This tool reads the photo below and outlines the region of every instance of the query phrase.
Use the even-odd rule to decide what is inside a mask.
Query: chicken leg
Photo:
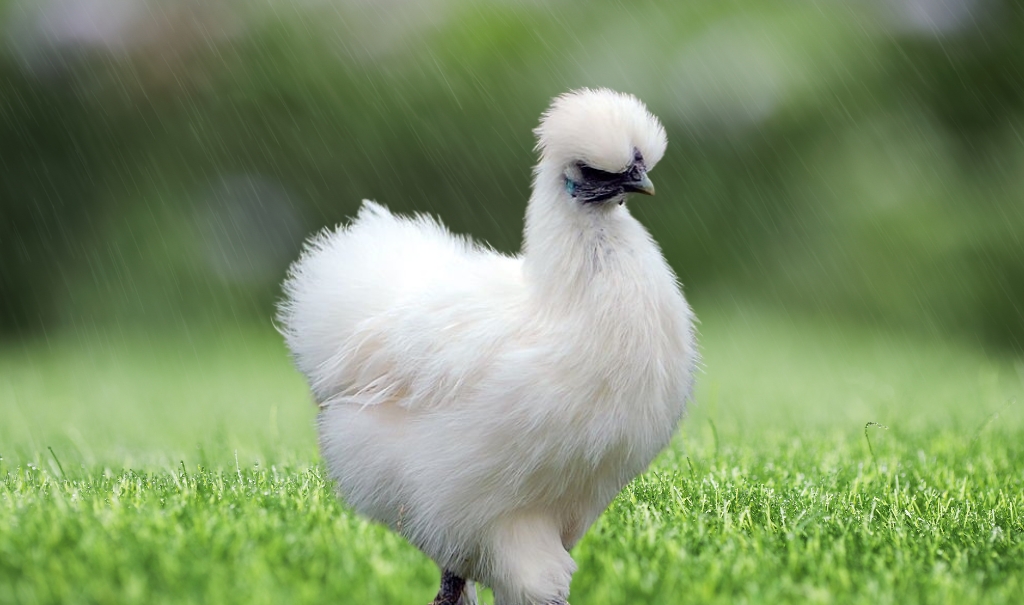
[[[467,581],[463,578],[448,570],[443,570],[441,578],[441,585],[438,593],[431,605],[476,605],[475,590],[471,583],[467,586]]]
[[[475,594],[475,587],[470,583],[448,570],[444,570],[442,574],[440,588],[438,593],[434,600],[430,605],[477,605]],[[569,605],[567,601],[561,600],[550,602],[548,605]]]

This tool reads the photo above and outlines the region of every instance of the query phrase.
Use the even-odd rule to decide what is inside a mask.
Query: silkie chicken
[[[401,217],[368,200],[350,223],[314,236],[288,272],[278,318],[284,337],[319,406],[319,444],[328,473],[351,508],[401,534],[440,566],[442,581],[434,605],[470,605],[476,602],[475,581],[492,588],[496,605],[565,605],[575,564],[569,552],[618,493],[669,443],[691,394],[697,360],[692,314],[673,272],[650,235],[624,205],[629,193],[655,194],[648,175],[666,151],[666,135],[659,121],[633,96],[604,89],[582,89],[555,98],[535,131],[539,156],[525,218],[522,253],[510,257],[451,233],[429,216]]]

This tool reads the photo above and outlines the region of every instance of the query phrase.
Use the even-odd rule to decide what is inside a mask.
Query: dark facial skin
[[[608,172],[594,168],[582,162],[575,164],[579,175],[578,179],[566,177],[566,189],[574,199],[584,204],[599,203],[615,199],[621,203],[624,195],[631,192],[650,194],[652,192],[643,187],[646,176],[646,169],[643,158],[639,151],[635,149],[633,161],[625,171],[616,173]]]

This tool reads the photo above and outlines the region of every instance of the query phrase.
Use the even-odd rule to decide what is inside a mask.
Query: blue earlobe
[[[576,183],[570,179],[566,178],[565,185],[567,193],[574,197],[576,189]]]

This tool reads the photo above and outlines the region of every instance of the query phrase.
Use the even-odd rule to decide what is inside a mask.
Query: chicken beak
[[[628,192],[634,192],[652,196],[655,195],[655,186],[646,173],[643,173],[642,178],[636,181],[629,182],[625,184],[625,190]]]

